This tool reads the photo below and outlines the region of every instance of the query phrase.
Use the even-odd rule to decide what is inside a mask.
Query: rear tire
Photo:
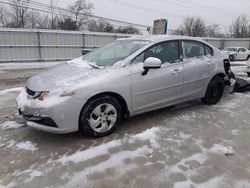
[[[110,96],[100,96],[100,97],[92,100],[88,102],[82,110],[80,115],[79,122],[79,130],[81,134],[96,137],[100,137],[105,136],[112,133],[118,124],[121,119],[121,107],[118,101],[114,98]]]
[[[207,88],[207,90],[204,98],[201,99],[204,104],[211,105],[217,104],[221,99],[223,95],[224,91],[225,84],[224,83],[224,79],[219,76],[215,76],[210,82]]]

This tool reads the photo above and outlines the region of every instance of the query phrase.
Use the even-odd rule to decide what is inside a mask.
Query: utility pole
[[[51,16],[51,29],[54,29],[54,21],[53,8],[53,0],[50,0]]]

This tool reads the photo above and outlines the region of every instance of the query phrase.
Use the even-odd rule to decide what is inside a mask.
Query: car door
[[[180,59],[180,45],[179,41],[165,41],[157,44],[149,48],[142,53],[134,59],[132,66],[131,80],[132,92],[132,101],[133,113],[136,114],[155,109],[157,109],[176,102],[182,98],[183,71],[183,63]],[[149,57],[153,57],[161,59],[162,64],[161,68],[157,69],[150,69],[145,75],[141,75],[144,70],[143,66],[143,62]]]
[[[209,80],[215,69],[215,62],[212,57],[213,55],[213,49],[208,46],[207,45],[197,41],[188,40],[184,40],[183,42],[184,60],[183,58],[184,66],[184,71],[183,92],[183,99],[186,100],[201,97],[206,89],[206,84]]]

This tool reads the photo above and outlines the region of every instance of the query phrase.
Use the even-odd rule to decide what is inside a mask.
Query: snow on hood
[[[55,66],[40,73],[32,77],[27,81],[26,86],[30,89],[36,91],[50,91],[59,88],[69,87],[84,81],[98,77],[104,73],[102,72],[111,72],[107,70],[110,68],[95,68],[91,66],[86,62],[82,61],[78,58],[68,62]]]

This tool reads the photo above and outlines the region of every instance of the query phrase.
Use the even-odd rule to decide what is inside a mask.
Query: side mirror
[[[156,69],[160,68],[162,63],[160,59],[152,57],[147,58],[144,62],[144,67],[143,65],[144,70],[142,74],[142,75],[146,75],[147,74],[149,69]]]
[[[92,51],[88,49],[83,49],[82,51],[82,55],[85,55],[89,53],[90,52]]]

